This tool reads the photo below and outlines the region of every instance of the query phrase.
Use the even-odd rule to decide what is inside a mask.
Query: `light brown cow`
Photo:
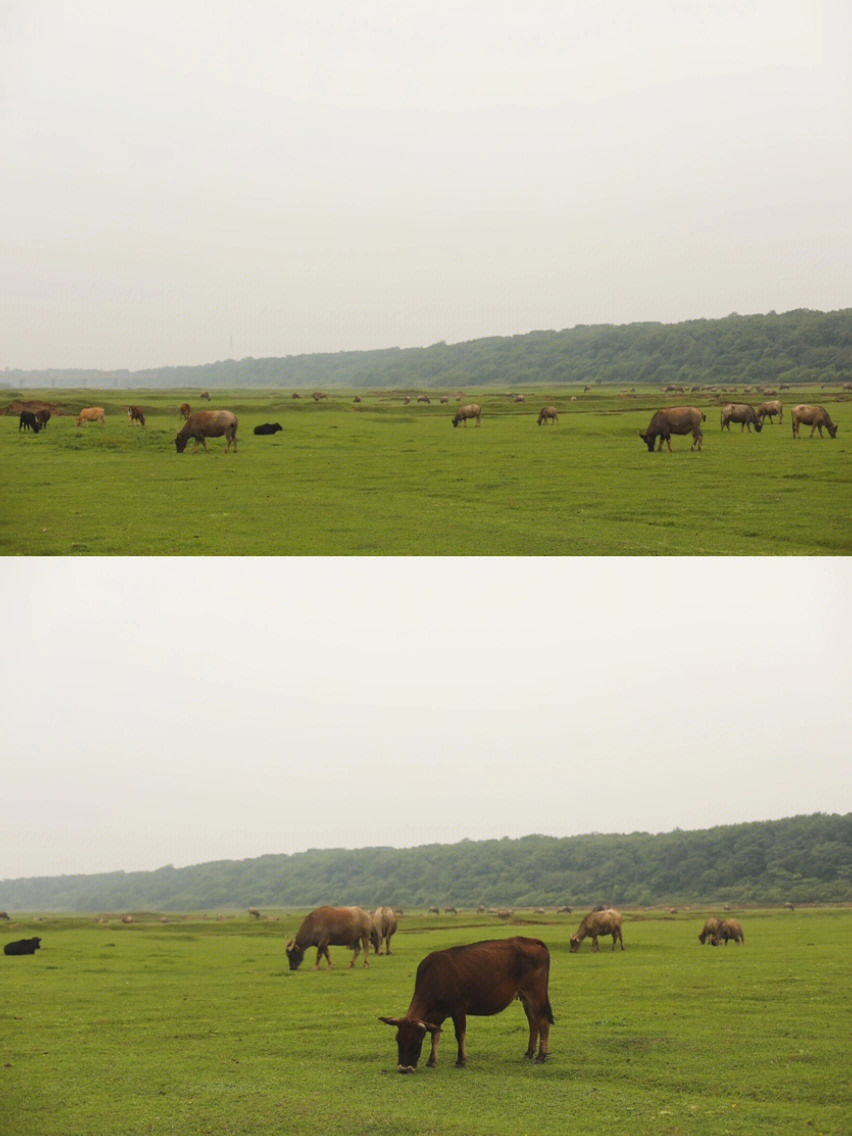
[[[814,431],[818,429],[821,438],[823,425],[828,431],[829,435],[833,440],[836,436],[838,426],[833,423],[827,411],[821,406],[803,404],[793,408],[792,415],[792,429],[794,437],[799,437],[799,424],[811,425],[810,437],[814,436]]]
[[[730,422],[737,422],[741,424],[741,433],[745,427],[750,434],[752,424],[758,434],[761,430],[763,423],[754,407],[749,404],[729,404],[722,407],[721,414],[721,428],[730,430]]]
[[[517,394],[514,398],[515,403],[525,403],[525,398],[524,394]]]
[[[724,941],[725,946],[730,938],[737,943],[744,942],[744,937],[742,927],[738,920],[734,919],[724,919],[719,922],[714,935],[711,941],[713,946],[717,946]]]
[[[191,413],[191,406],[185,402],[180,405],[180,413],[184,420],[188,419]]]
[[[200,399],[203,400],[210,401],[210,396],[208,391],[205,390],[200,392]]]
[[[706,920],[703,928],[698,937],[701,944],[703,945],[714,937],[720,922],[719,917],[711,917]]]
[[[611,950],[615,950],[616,942],[620,942],[622,951],[624,948],[622,933],[622,918],[621,913],[611,908],[601,911],[593,911],[586,915],[575,933],[570,938],[570,952],[574,953],[579,950],[581,942],[589,935],[592,939],[592,952],[599,951],[598,936],[602,935],[611,934],[613,940]]]
[[[328,398],[327,392],[318,391],[314,391],[312,395],[315,402]]]
[[[759,405],[757,409],[758,414],[762,420],[767,417],[770,419],[770,423],[774,423],[774,415],[778,414],[780,423],[783,423],[783,408],[782,403],[778,400],[773,400]]]
[[[200,443],[205,451],[209,452],[206,442],[206,437],[226,437],[226,454],[232,443],[236,454],[237,450],[237,435],[238,419],[232,412],[226,410],[210,411],[197,411],[190,416],[176,436],[175,441],[177,452],[182,454],[189,438],[195,439],[195,446],[192,453],[197,452]]]
[[[452,421],[453,426],[457,427],[460,422],[464,422],[465,426],[468,419],[475,418],[477,428],[480,424],[481,408],[479,405],[474,403],[463,406],[458,409]]]
[[[430,400],[428,396],[424,394],[420,394],[417,398],[418,403],[430,404]]]
[[[129,426],[136,420],[143,428],[145,425],[145,417],[142,407],[131,405],[126,407]]]
[[[294,938],[286,943],[285,949],[291,970],[297,970],[309,946],[316,946],[317,952],[314,969],[319,970],[322,957],[326,959],[328,966],[333,967],[328,950],[328,945],[347,946],[355,952],[349,966],[353,968],[362,947],[364,951],[364,967],[369,965],[368,958],[372,928],[372,919],[361,907],[333,907],[325,906],[314,910],[306,917]]]
[[[682,435],[692,433],[694,439],[689,451],[702,448],[703,434],[701,430],[701,424],[706,418],[702,411],[695,407],[672,407],[661,409],[655,412],[645,432],[639,432],[639,436],[645,441],[649,451],[653,453],[655,440],[659,437],[658,453],[662,451],[664,440],[668,446],[668,451],[672,453],[671,434]]]
[[[537,423],[539,426],[544,422],[558,422],[558,414],[556,408],[553,406],[546,406],[541,409],[538,418]]]
[[[105,425],[105,412],[103,408],[99,407],[93,407],[81,410],[76,419],[76,426],[78,427],[84,422],[87,426],[91,422],[96,422],[101,425]]]
[[[255,907],[253,906],[248,908],[248,914],[253,917],[259,919],[260,917],[260,911]]]
[[[385,906],[376,909],[373,913],[371,939],[374,951],[378,955],[382,955],[384,946],[386,955],[391,955],[390,942],[397,929],[397,918],[393,910]]]

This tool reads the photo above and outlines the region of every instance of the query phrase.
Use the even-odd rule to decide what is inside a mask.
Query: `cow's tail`
[[[545,1003],[545,1007],[544,1007],[548,1022],[553,1025],[555,1021],[551,1006],[548,998],[546,996]]]

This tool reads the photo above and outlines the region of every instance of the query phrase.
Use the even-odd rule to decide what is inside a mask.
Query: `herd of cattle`
[[[548,995],[550,953],[542,941],[520,935],[433,951],[422,960],[417,968],[413,995],[404,1016],[380,1016],[379,1021],[396,1028],[397,1068],[402,1074],[415,1072],[427,1032],[432,1040],[427,1067],[435,1067],[442,1024],[449,1017],[453,1022],[457,1047],[457,1066],[466,1064],[466,1016],[489,1016],[505,1010],[516,997],[522,1004],[530,1028],[525,1057],[543,1063],[548,1055],[549,1027],[555,1021]],[[383,905],[370,914],[359,906],[322,906],[310,912],[284,948],[292,972],[299,968],[309,947],[317,949],[314,969],[319,971],[323,957],[329,968],[333,966],[328,947],[341,946],[354,951],[349,966],[353,968],[362,950],[367,968],[371,946],[375,954],[391,956],[391,941],[399,925],[396,911]],[[569,941],[570,953],[577,953],[583,940],[590,937],[592,952],[600,951],[598,937],[612,935],[612,951],[618,943],[624,951],[621,912],[600,905],[585,916]],[[741,924],[733,918],[707,918],[699,937],[701,944],[745,943]],[[4,955],[30,955],[40,948],[40,937],[5,943]],[[249,914],[259,919],[257,908],[249,908]]]
[[[638,433],[650,451],[662,451],[664,441],[672,453],[671,436],[692,434],[691,450],[701,450],[703,441],[702,423],[706,421],[706,414],[696,406],[665,407],[655,412],[646,430]],[[176,452],[183,453],[189,440],[195,441],[194,454],[201,444],[207,452],[207,437],[225,437],[227,454],[232,444],[236,453],[238,420],[233,412],[226,410],[205,410],[192,412],[189,403],[182,403],[179,411],[185,422],[175,437]],[[731,402],[721,407],[721,429],[729,429],[732,422],[751,432],[752,425],[759,434],[767,418],[773,424],[775,415],[783,424],[783,405],[776,400],[756,406]],[[818,430],[821,438],[824,427],[833,440],[839,429],[823,406],[800,404],[793,408],[791,416],[793,438],[799,437],[800,425],[811,426],[810,437]],[[20,413],[19,430],[38,432],[46,427],[51,415],[50,410],[24,411]],[[454,427],[473,419],[479,427],[482,413],[480,404],[472,403],[458,408],[451,420]],[[76,426],[105,423],[105,412],[103,407],[83,408],[76,418]],[[557,407],[550,405],[541,408],[536,424],[558,423]],[[130,404],[126,408],[129,424],[146,425],[143,407]],[[264,423],[254,428],[255,436],[273,435],[282,429],[280,423]],[[201,396],[210,399],[206,391]]]

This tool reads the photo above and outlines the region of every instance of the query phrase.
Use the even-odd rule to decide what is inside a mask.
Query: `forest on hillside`
[[[326,903],[407,906],[545,906],[567,904],[583,907],[599,902],[628,906],[679,903],[852,903],[852,814],[822,814],[662,834],[597,834],[560,838],[537,835],[403,849],[314,850],[292,855],[271,855],[239,861],[219,861],[181,868],[167,866],[155,871],[0,880],[0,910],[49,912],[244,910],[251,905],[261,908],[310,907]]]
[[[55,370],[27,371],[5,368],[1,385],[8,390],[61,387],[104,389],[226,388],[262,389],[351,388],[447,390],[494,386],[506,389],[527,384],[699,384],[738,383],[784,385],[833,384],[852,381],[852,308],[824,313],[805,309],[779,314],[733,315],[717,320],[700,319],[673,324],[583,325],[560,331],[541,330],[512,336],[483,338],[456,344],[437,343],[427,348],[391,349],[220,361],[212,364],[133,371]]]

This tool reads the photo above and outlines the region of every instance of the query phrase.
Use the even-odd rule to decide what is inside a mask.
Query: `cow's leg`
[[[438,1046],[440,1038],[440,1029],[437,1028],[431,1031],[431,1046],[430,1055],[426,1063],[427,1067],[434,1068],[438,1062]]]
[[[535,1049],[539,1034],[539,1028],[534,1010],[529,996],[524,991],[519,991],[518,997],[522,1004],[529,1024],[529,1037],[528,1046],[524,1056],[528,1059],[532,1059],[535,1054]]]
[[[466,1025],[466,1018],[464,1014],[459,1014],[453,1018],[456,1039],[458,1046],[458,1051],[456,1065],[458,1067],[463,1067],[466,1063],[466,1049],[465,1045]]]
[[[674,452],[672,450],[671,440],[670,436],[666,439],[668,448],[668,452],[670,453]]]
[[[600,950],[597,935],[593,933],[592,936],[592,952],[597,952]]]

